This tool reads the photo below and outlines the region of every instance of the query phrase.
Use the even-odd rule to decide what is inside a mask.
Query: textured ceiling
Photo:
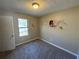
[[[33,16],[42,16],[47,14],[51,12],[57,11],[69,8],[74,7],[79,5],[79,0],[0,0],[0,8],[3,9],[7,10],[11,10],[15,12],[18,12],[27,14]],[[34,2],[40,3],[38,4],[40,5],[38,9],[33,9],[32,4]]]

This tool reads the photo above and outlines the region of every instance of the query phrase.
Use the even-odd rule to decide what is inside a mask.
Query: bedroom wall
[[[14,20],[13,19],[14,24],[14,28],[15,38],[15,44],[16,46],[24,42],[26,42],[36,38],[39,38],[39,31],[38,26],[39,26],[37,22],[38,22],[38,19],[35,17],[29,16],[24,14],[18,13],[17,13],[10,11],[0,10],[0,15],[4,15],[9,16],[7,15],[12,16],[13,16]],[[26,18],[29,22],[28,26],[29,24],[29,35],[28,36],[20,37],[19,36],[19,31],[18,24],[18,20],[19,16],[21,18]],[[32,24],[34,24],[34,27],[32,27]],[[1,39],[0,41],[1,43]]]
[[[52,13],[42,17],[40,20],[40,31],[41,39],[44,40],[45,40],[51,43],[63,48],[74,53],[74,54],[78,54],[79,46],[79,6],[77,7],[76,7],[69,9],[57,12]],[[59,25],[56,27],[50,27],[49,24],[49,20],[52,20],[50,19],[57,20],[61,20],[65,22],[61,22],[60,25]],[[63,28],[64,29],[60,29],[59,26],[62,26]]]
[[[15,31],[16,41],[16,45],[17,45],[24,42],[28,41],[32,39],[37,39],[39,36],[39,32],[38,25],[39,27],[38,23],[38,19],[34,17],[29,16],[21,14],[16,14],[16,16],[14,18],[14,25]],[[19,32],[18,28],[19,30],[18,25],[18,18],[26,18],[28,21],[28,26],[29,30],[27,31],[29,31],[29,35],[27,36],[19,37]],[[32,23],[34,26],[35,27],[32,27]]]

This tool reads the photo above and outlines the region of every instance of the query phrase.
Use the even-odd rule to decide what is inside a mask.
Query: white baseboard
[[[22,44],[27,43],[34,40],[41,39],[39,37],[35,37],[35,38],[27,40],[21,43],[15,45],[18,46]]]
[[[78,54],[77,59],[79,59],[79,55]]]
[[[45,42],[46,42],[58,48],[71,54],[77,57],[78,59],[78,55],[68,50],[61,47],[50,42],[44,39],[40,39],[43,40]]]

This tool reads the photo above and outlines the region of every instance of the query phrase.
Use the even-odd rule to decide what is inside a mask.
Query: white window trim
[[[28,20],[24,18],[18,18],[18,22],[19,32],[19,36],[21,37],[28,36],[29,35],[28,28]],[[27,26],[25,27],[19,27],[19,19],[22,19],[27,20]],[[27,34],[25,34],[21,35],[20,30],[20,28],[27,28]]]

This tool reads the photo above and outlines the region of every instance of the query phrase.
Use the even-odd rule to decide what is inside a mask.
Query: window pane
[[[18,22],[18,26],[21,27],[27,27],[27,20],[25,19],[20,19],[19,17]]]
[[[24,36],[28,35],[28,28],[19,28],[19,34],[20,32],[19,36]]]

